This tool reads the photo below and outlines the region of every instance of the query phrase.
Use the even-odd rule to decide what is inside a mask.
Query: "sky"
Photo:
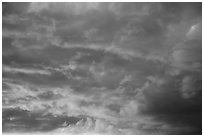
[[[160,134],[164,135],[175,134],[201,134],[202,124],[202,22],[202,3],[154,3],[130,2],[104,3],[13,3],[2,3],[2,125],[3,133],[8,134],[110,134],[121,134],[125,135],[132,134]]]

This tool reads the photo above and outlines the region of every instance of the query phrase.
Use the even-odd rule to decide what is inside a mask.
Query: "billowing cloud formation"
[[[2,82],[3,118],[3,133],[59,134],[201,134],[202,90],[201,68],[202,64],[201,11],[201,3],[3,3],[2,24],[3,28],[2,41],[3,78]]]

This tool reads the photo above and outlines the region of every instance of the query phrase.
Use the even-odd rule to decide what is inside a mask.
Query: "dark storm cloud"
[[[201,87],[200,79],[199,78],[198,80],[196,76],[196,81],[197,86],[192,86],[190,87],[195,89],[191,90],[195,93],[196,91],[198,94],[196,96],[192,94],[188,95],[188,98],[184,99],[183,98],[179,92],[180,91],[182,86],[183,86],[181,81],[182,81],[182,77],[180,76],[181,77],[176,76],[178,77],[168,78],[168,81],[161,85],[158,85],[158,83],[151,83],[150,85],[144,92],[147,102],[149,109],[148,107],[147,111],[151,111],[151,108],[154,114],[154,112],[159,113],[187,113],[187,112],[191,113],[202,110],[201,109],[201,97],[200,99],[201,93],[201,89],[196,89],[196,87]],[[188,91],[183,91],[186,92]]]
[[[2,6],[3,12],[4,17],[5,16],[11,14],[21,14],[25,13],[26,10],[28,10],[30,3],[25,3],[27,2],[23,3],[17,3],[13,2],[13,3],[6,2],[1,3],[4,5]]]
[[[201,95],[202,87],[201,68],[202,64],[201,53],[202,46],[201,29],[201,3],[3,3],[2,26],[3,33],[2,37],[3,89],[3,109],[7,114],[7,109],[11,107],[16,110],[10,110],[13,114],[21,113],[17,116],[3,118],[3,131],[8,132],[14,131],[45,132],[71,133],[130,134],[200,134],[201,128]],[[73,125],[63,128],[65,117],[87,115],[86,120],[75,121]],[[28,111],[17,110],[18,107]],[[40,113],[44,111],[44,117]],[[33,127],[31,122],[35,123]]]
[[[179,114],[171,115],[171,116],[167,114],[168,115],[161,115],[156,118],[157,120],[161,121],[165,121],[165,122],[170,124],[173,128],[168,131],[168,129],[166,134],[170,134],[177,135],[175,134],[182,135],[187,135],[187,134],[191,135],[198,134],[198,135],[202,134],[201,131],[202,123],[201,116],[202,118],[202,113],[193,113],[189,114]],[[178,131],[173,133],[171,130],[176,127],[180,127],[182,130],[178,130]],[[182,128],[183,126],[183,129]],[[188,129],[190,130],[187,130]]]
[[[145,114],[152,114],[159,121],[161,121],[173,127],[185,127],[184,129],[174,133],[177,134],[200,134],[202,117],[201,119],[202,104],[201,97],[202,92],[201,87],[201,81],[199,74],[191,73],[188,72],[187,74],[181,74],[177,76],[171,77],[168,76],[163,78],[150,78],[150,82],[147,88],[145,88],[143,93],[145,98],[145,105],[140,107],[141,111],[139,111]],[[189,132],[185,132],[185,128],[189,128],[190,130]],[[167,134],[172,134],[171,131],[167,131]],[[184,75],[188,75],[187,77]]]

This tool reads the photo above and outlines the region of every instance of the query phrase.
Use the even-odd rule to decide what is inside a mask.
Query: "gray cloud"
[[[179,69],[183,69],[191,71],[197,71],[201,72],[202,56],[201,58],[202,52],[201,54],[202,44],[202,40],[201,35],[202,37],[201,30],[201,23],[199,22],[198,24],[192,25],[188,32],[186,34],[186,39],[177,45],[176,46],[172,54],[173,54],[173,62],[175,66],[181,68]]]
[[[45,132],[50,131],[57,128],[63,127],[63,123],[67,123],[68,124],[64,126],[70,126],[68,125],[76,124],[78,121],[82,119],[82,118],[77,117],[73,117],[61,116],[55,117],[49,114],[47,115],[43,115],[40,113],[34,113],[16,108],[14,109],[4,109],[3,112],[3,121],[4,125],[3,128],[3,132],[11,132],[13,133],[20,132],[23,134],[35,132],[40,132],[38,131]]]
[[[201,55],[202,44],[201,33],[201,3],[120,3],[3,3],[2,26],[2,50],[3,111],[3,132],[12,132],[21,133],[25,131],[35,133],[87,134],[199,134],[201,130],[201,94],[201,71],[202,62]],[[69,125],[69,121],[74,124]]]

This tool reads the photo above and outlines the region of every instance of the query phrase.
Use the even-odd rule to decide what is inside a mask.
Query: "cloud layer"
[[[2,26],[2,51],[3,89],[2,93],[3,97],[3,133],[59,134],[201,134],[202,102],[202,80],[201,76],[202,70],[202,46],[201,3],[122,3],[3,3]]]

